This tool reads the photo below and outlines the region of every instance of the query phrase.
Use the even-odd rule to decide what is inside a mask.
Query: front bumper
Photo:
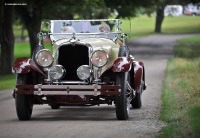
[[[15,94],[19,94],[36,95],[74,95],[91,95],[95,96],[102,95],[120,95],[120,90],[121,92],[120,86],[112,85],[95,85],[97,84],[91,85],[45,85],[40,84],[36,85],[16,85]]]

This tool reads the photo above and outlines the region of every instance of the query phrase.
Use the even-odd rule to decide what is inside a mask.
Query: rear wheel
[[[139,87],[138,89],[137,87],[136,94],[136,95],[134,99],[132,99],[131,104],[133,109],[137,109],[141,108],[142,104],[141,95],[142,95],[143,87],[143,81],[142,79]]]
[[[31,118],[33,107],[33,100],[32,96],[20,94],[16,94],[15,101],[17,115],[19,120],[29,120]],[[17,84],[22,85],[26,85],[28,82],[28,75],[26,74],[18,74],[17,79]]]
[[[141,108],[142,104],[141,97],[141,93],[136,93],[136,97],[131,101],[131,104],[133,109],[137,109]]]
[[[118,96],[116,96],[116,115],[118,120],[127,120],[129,118],[130,106],[130,101],[128,96],[127,95],[127,73],[118,73],[117,76],[116,81],[116,85],[120,85],[121,87],[121,94]]]

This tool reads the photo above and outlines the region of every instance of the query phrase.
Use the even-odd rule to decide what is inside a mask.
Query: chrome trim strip
[[[37,89],[65,89],[63,90],[67,89],[65,90],[70,89],[78,89],[82,90],[87,89],[93,89],[93,90],[97,89],[101,89],[101,85],[97,85],[93,84],[95,85],[77,85],[79,86],[75,85],[34,85],[34,88]]]
[[[86,36],[91,35],[100,35],[113,34],[121,34],[118,32],[111,32],[107,33],[76,33],[76,35],[88,35]],[[49,33],[49,35],[71,35],[74,33]]]
[[[61,82],[53,82],[53,84],[70,84],[68,85],[73,84],[88,84],[88,82],[78,81],[63,81]]]
[[[69,91],[65,90],[67,91],[45,91],[37,92],[39,91],[34,91],[34,95],[92,95],[96,96],[101,95],[101,92],[100,91],[94,92],[96,91],[80,91],[82,92],[78,91]]]
[[[121,19],[85,19],[83,20],[50,20],[53,21],[116,21],[114,20],[118,21]]]

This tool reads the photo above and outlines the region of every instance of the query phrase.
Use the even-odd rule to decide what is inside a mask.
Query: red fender
[[[26,58],[17,58],[14,63],[12,68],[12,72],[15,73],[26,73],[30,72],[30,60],[32,59]]]
[[[140,89],[142,84],[141,84],[143,79],[144,78],[142,78],[144,74],[143,73],[143,66],[144,66],[143,62],[134,61],[133,63],[134,69],[134,75],[135,73],[134,78],[134,89],[136,90]]]
[[[112,72],[126,72],[131,70],[131,65],[132,61],[131,58],[123,57],[118,57],[114,62],[112,70],[114,71]]]
[[[12,72],[14,73],[21,74],[30,72],[31,68],[32,69],[40,73],[47,78],[47,76],[40,70],[32,59],[28,58],[17,58],[14,63],[12,68]]]

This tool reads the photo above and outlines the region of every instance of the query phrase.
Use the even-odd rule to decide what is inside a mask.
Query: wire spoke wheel
[[[118,96],[116,96],[116,115],[118,120],[127,120],[129,118],[130,108],[130,98],[127,94],[127,79],[128,73],[118,73],[116,79],[116,84],[121,86],[121,94]]]

